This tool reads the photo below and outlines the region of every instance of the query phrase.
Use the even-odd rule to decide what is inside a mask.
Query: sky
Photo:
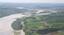
[[[64,0],[0,0],[0,2],[4,2],[15,3],[64,3]]]

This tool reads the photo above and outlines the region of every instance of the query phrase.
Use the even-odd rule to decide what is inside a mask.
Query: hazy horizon
[[[64,3],[64,0],[0,0],[0,2],[7,3]]]

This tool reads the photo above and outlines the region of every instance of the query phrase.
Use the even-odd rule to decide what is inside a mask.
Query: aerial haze
[[[63,34],[64,35],[64,0],[0,0],[0,35],[41,35],[39,34],[44,35],[62,35]],[[59,31],[61,32],[58,32]]]
[[[2,2],[7,3],[5,2],[12,3],[64,3],[64,0],[0,0],[0,2]]]

